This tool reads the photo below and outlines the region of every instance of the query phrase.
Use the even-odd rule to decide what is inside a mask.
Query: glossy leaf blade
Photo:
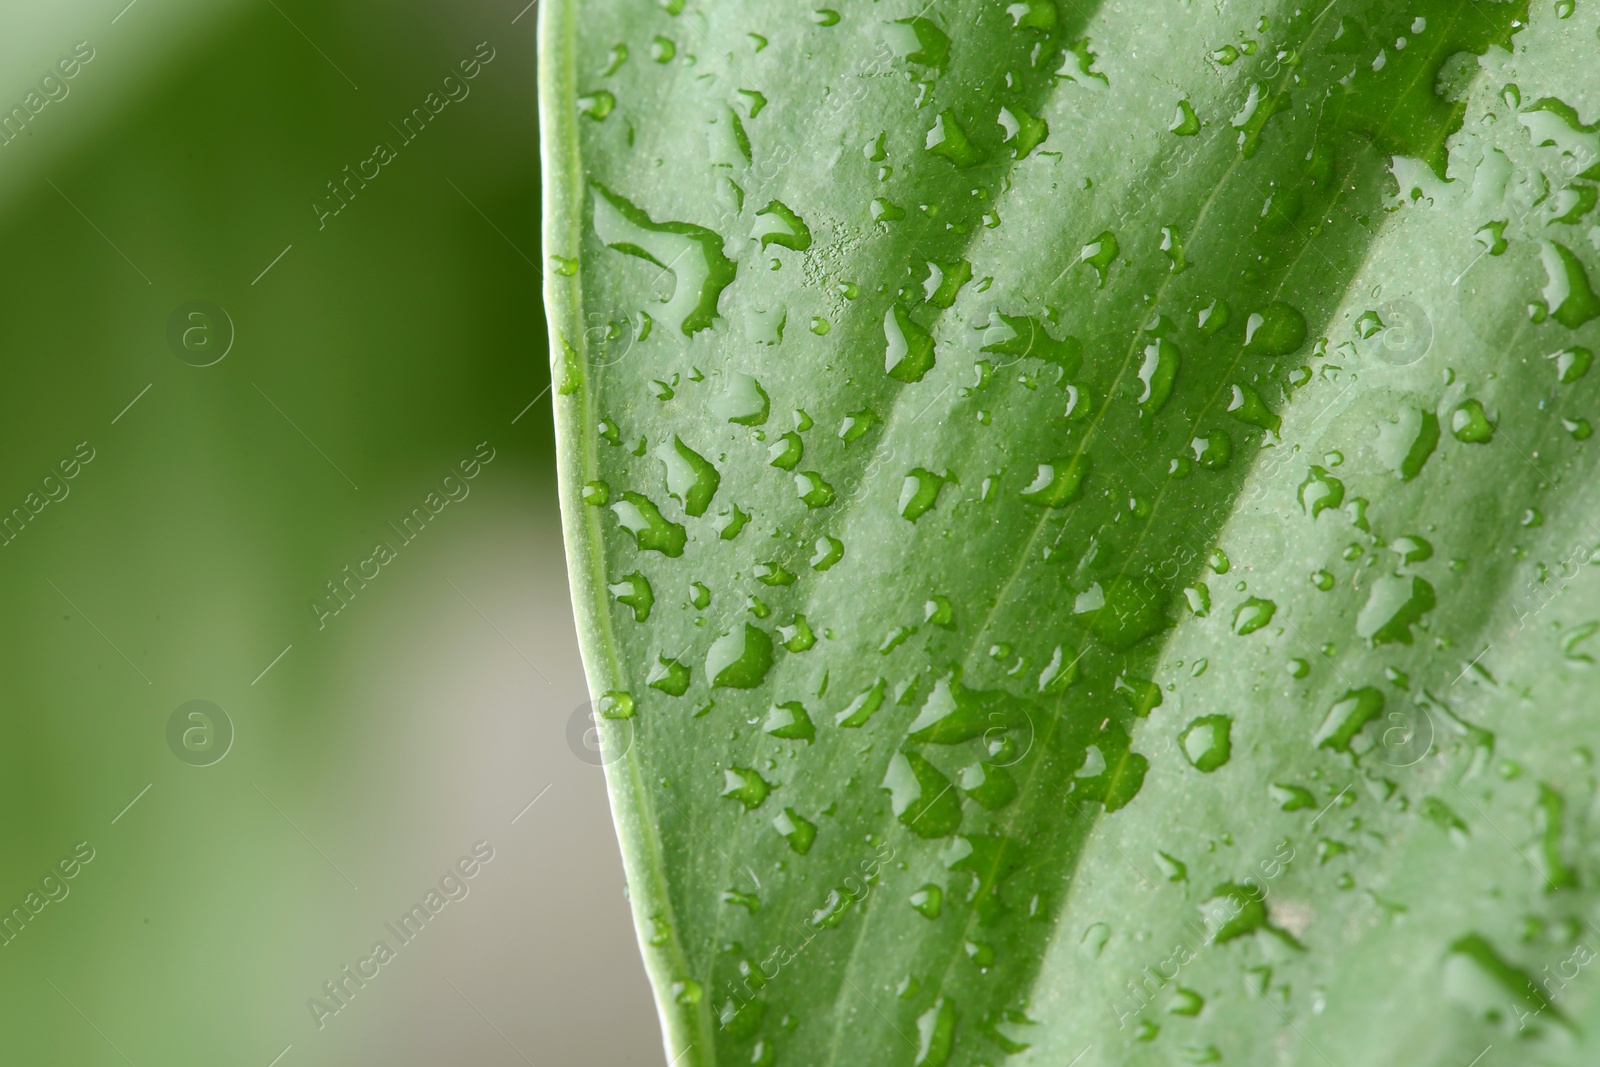
[[[1592,17],[1517,2],[1272,4],[1246,15],[1222,5],[853,3],[840,10],[551,0],[543,11],[550,317],[569,557],[592,689],[632,695],[637,714],[607,727],[608,774],[644,951],[661,1002],[670,1058],[691,1063],[889,1063],[1466,1062],[1517,1030],[1549,1062],[1582,1062],[1581,949],[1600,950],[1589,912],[1592,713],[1582,698],[1597,593],[1586,568],[1600,538],[1585,410],[1595,333],[1593,187],[1600,161]],[[656,591],[650,619],[607,596],[607,582],[639,571]],[[690,669],[677,695],[645,681],[668,660]],[[578,102],[604,90],[616,103],[603,117]],[[691,484],[690,454],[714,469]]]

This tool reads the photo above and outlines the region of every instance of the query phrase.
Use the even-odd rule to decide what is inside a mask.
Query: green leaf
[[[1596,847],[1588,640],[1600,625],[1600,508],[1589,441],[1599,235],[1586,218],[1600,155],[1593,13],[1523,0],[1221,4],[858,2],[825,13],[739,0],[666,9],[618,0],[546,0],[543,17],[547,253],[581,266],[545,280],[553,343],[575,385],[556,405],[573,592],[593,691],[637,696],[632,732],[608,723],[608,780],[645,954],[675,1062],[812,1064],[1399,1063],[1588,1062],[1599,1006]],[[654,553],[624,515],[583,501],[597,481],[649,500],[684,538],[680,554]],[[715,468],[714,496],[696,516],[649,455],[683,447]],[[650,618],[605,591],[609,576],[639,574],[656,590]],[[600,70],[619,41],[641,56],[657,37],[674,41],[676,59]],[[681,699],[644,682],[662,656],[692,667]],[[750,91],[766,102],[731,149],[729,118]],[[598,122],[576,104],[604,84],[617,107]]]

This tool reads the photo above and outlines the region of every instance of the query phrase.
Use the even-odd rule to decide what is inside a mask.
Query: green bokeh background
[[[0,104],[18,103],[55,60],[86,39],[96,56],[0,155],[0,354],[0,511],[17,506],[84,440],[96,457],[1,553],[0,910],[13,908],[82,840],[96,857],[0,954],[0,1062],[38,1064],[347,1064],[656,1062],[660,1043],[626,908],[600,773],[568,750],[567,719],[587,699],[570,622],[551,472],[547,363],[539,291],[533,12],[521,4],[268,0],[98,0],[0,6]],[[496,859],[320,1031],[306,1004],[480,839]],[[322,630],[308,603],[486,440],[497,458]],[[359,162],[482,41],[495,60],[323,230],[311,206],[344,165]],[[167,748],[167,717],[192,698],[216,702],[236,729],[231,751],[211,767],[187,766]],[[223,307],[236,337],[222,362],[197,369],[168,350],[167,322],[177,305],[201,298]]]

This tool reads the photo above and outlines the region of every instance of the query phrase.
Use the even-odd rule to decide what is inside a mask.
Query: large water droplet
[[[925,148],[930,152],[945,158],[958,167],[963,168],[972,166],[983,161],[984,155],[973,143],[957,120],[953,111],[946,109],[937,115],[934,125],[928,132],[925,139]]]
[[[1088,457],[1085,453],[1037,465],[1035,475],[1031,483],[1021,491],[1021,499],[1028,503],[1053,508],[1064,507],[1079,498],[1088,469]]]
[[[1188,99],[1184,98],[1179,101],[1174,115],[1168,127],[1168,131],[1180,136],[1193,136],[1199,133],[1201,129],[1201,123],[1193,107]]]
[[[735,766],[724,772],[725,778],[722,797],[738,800],[746,810],[752,810],[760,806],[770,793],[773,787],[754,769]]]
[[[647,685],[671,696],[680,697],[688,690],[691,678],[690,669],[679,661],[664,656],[658,658],[656,663],[651,669],[646,678]]]
[[[714,465],[687,445],[676,434],[671,443],[662,443],[655,451],[655,456],[665,465],[665,477],[668,494],[681,502],[687,516],[699,516],[704,514],[720,484],[720,476]]]
[[[931,20],[919,16],[886,24],[885,29],[886,43],[897,56],[910,62],[936,69],[942,69],[948,60],[952,40]]]
[[[890,377],[908,384],[918,382],[935,363],[934,342],[930,333],[912,319],[908,311],[901,304],[895,304],[885,314],[884,324],[886,347],[885,368]]]
[[[632,608],[635,621],[643,623],[649,618],[655,599],[651,585],[644,575],[636,571],[622,578],[619,582],[608,585],[608,590],[618,602]]]
[[[1274,435],[1278,434],[1281,428],[1281,419],[1267,407],[1255,389],[1246,384],[1234,384],[1231,388],[1231,396],[1227,411],[1235,418],[1245,423],[1265,430]]]
[[[951,479],[919,467],[910,471],[903,480],[898,505],[899,512],[903,518],[914,522],[935,506],[941,489]]]
[[[981,352],[1044,360],[1062,367],[1066,375],[1076,374],[1081,361],[1082,344],[1076,337],[1067,336],[1058,341],[1053,338],[1039,319],[1026,316],[1013,316],[997,313],[982,336],[984,343]]]
[[[773,651],[771,638],[765,631],[749,623],[737,626],[714,641],[707,654],[706,674],[714,687],[753,689],[763,682],[773,662]]]
[[[765,423],[769,415],[770,403],[767,393],[755,378],[742,372],[732,371],[725,376],[722,390],[712,402],[711,407],[715,416],[726,421],[749,426],[757,426]]]
[[[887,684],[885,679],[879,678],[870,686],[853,699],[848,706],[835,716],[835,721],[838,726],[845,728],[858,728],[864,725],[881,707],[884,701]]]
[[[1224,715],[1211,715],[1193,719],[1179,737],[1180,746],[1191,764],[1202,772],[1210,773],[1225,765],[1231,757],[1231,733],[1232,719]]]
[[[891,806],[896,817],[916,836],[927,838],[943,837],[954,833],[961,823],[961,806],[951,782],[936,768],[919,754],[909,750],[895,753],[891,759],[881,787],[891,793]]]
[[[1371,686],[1347,691],[1330,708],[1322,724],[1313,735],[1313,744],[1349,754],[1354,740],[1366,725],[1381,715],[1386,700],[1381,692]]]
[[[804,448],[803,440],[797,432],[790,431],[768,446],[768,464],[773,467],[791,472],[803,458]]]
[[[911,894],[909,899],[912,907],[925,917],[931,920],[939,918],[942,910],[943,891],[937,884],[927,883]]]
[[[1023,159],[1036,147],[1048,138],[1049,128],[1045,119],[1035,117],[1018,105],[1000,108],[998,121],[1006,135],[1002,143],[1013,148],[1015,159]]]
[[[774,199],[763,209],[756,213],[755,225],[750,234],[751,238],[760,240],[763,251],[772,244],[803,252],[810,248],[812,241],[810,229],[802,219],[786,205]]]
[[[815,726],[802,704],[796,700],[771,706],[762,727],[765,732],[775,737],[788,740],[800,740],[810,743],[815,739]]]
[[[779,638],[787,650],[792,653],[802,653],[815,646],[816,637],[803,614],[796,614],[791,625],[778,627]]]
[[[1389,643],[1413,644],[1411,627],[1435,606],[1435,593],[1432,585],[1420,577],[1404,577],[1392,575],[1378,578],[1372,585],[1367,602],[1357,617],[1356,628],[1357,634],[1374,646]]]
[[[1083,247],[1080,253],[1080,260],[1094,267],[1100,287],[1105,285],[1112,264],[1120,255],[1120,246],[1114,233],[1108,230],[1102,233]]]
[[[1570,249],[1556,242],[1541,241],[1541,250],[1548,281],[1543,293],[1545,303],[1556,320],[1569,329],[1576,330],[1593,319],[1600,316],[1600,300],[1593,291],[1583,264]]]
[[[621,526],[633,537],[639,551],[657,551],[669,557],[682,556],[688,533],[683,526],[670,522],[663,517],[656,505],[643,495],[635,492],[623,492],[622,499],[610,505]]]
[[[1584,377],[1593,363],[1593,351],[1581,346],[1573,346],[1553,353],[1545,358],[1555,361],[1559,383],[1569,384]]]
[[[1289,304],[1274,300],[1247,318],[1244,349],[1247,354],[1274,357],[1292,354],[1304,344],[1307,334],[1307,324],[1303,315]]]
[[[816,825],[801,815],[793,808],[786,808],[774,818],[772,824],[779,834],[785,838],[796,853],[803,855],[808,853],[815,839],[817,832]]]
[[[1469,444],[1486,444],[1492,441],[1495,431],[1495,427],[1488,417],[1481,403],[1475,399],[1468,399],[1455,409],[1452,415],[1451,428],[1454,435],[1459,441]]]
[[[674,291],[663,312],[670,321],[678,322],[683,333],[689,335],[711,326],[717,315],[717,304],[723,290],[733,281],[738,267],[722,253],[723,238],[707,228],[683,222],[654,223],[644,211],[594,181],[594,227],[601,242],[621,252],[647,260],[675,277]]]
[[[1318,465],[1312,465],[1306,479],[1300,486],[1297,495],[1303,511],[1314,519],[1324,511],[1340,507],[1344,499],[1345,487],[1341,480],[1332,476],[1326,469]]]
[[[959,786],[964,793],[989,811],[999,810],[1013,801],[1019,791],[1012,773],[1004,766],[996,763],[978,763],[965,766],[960,773]]]
[[[835,490],[818,472],[800,472],[793,477],[799,498],[810,508],[820,508],[829,506],[835,501]]]
[[[953,1046],[956,1012],[954,1004],[948,997],[941,997],[937,1003],[922,1014],[917,1020],[918,1044],[913,1067],[942,1067],[949,1059]]]
[[[1144,389],[1136,401],[1144,414],[1152,416],[1160,411],[1170,396],[1181,362],[1180,354],[1176,345],[1161,337],[1145,346],[1138,377]]]
[[[1418,475],[1435,449],[1440,438],[1440,425],[1436,413],[1407,407],[1402,409],[1394,420],[1379,423],[1375,450],[1380,460],[1403,481],[1410,481]]]
[[[813,554],[808,561],[810,566],[815,570],[821,572],[828,570],[842,559],[844,554],[844,545],[839,539],[825,534],[815,542]]]
[[[1273,601],[1257,597],[1250,597],[1238,606],[1234,613],[1233,628],[1235,634],[1241,636],[1251,634],[1271,623],[1276,611],[1276,605]]]
[[[601,717],[609,719],[631,719],[635,714],[637,705],[632,695],[624,691],[614,690],[603,694],[598,704],[598,710]]]

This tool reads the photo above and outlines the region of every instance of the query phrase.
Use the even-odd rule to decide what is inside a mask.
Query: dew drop
[[[576,103],[580,115],[598,121],[603,121],[614,110],[616,103],[616,97],[609,91],[603,89],[598,91],[578,97]]]
[[[765,732],[772,736],[787,740],[799,740],[811,743],[815,737],[815,726],[802,704],[796,701],[791,701],[775,705],[770,708],[762,727]]]
[[[884,323],[886,343],[885,369],[890,377],[909,384],[919,382],[935,363],[933,338],[929,332],[913,320],[907,310],[901,304],[895,304],[886,312]]]
[[[681,557],[688,535],[683,526],[670,522],[663,517],[656,505],[643,495],[635,492],[623,492],[622,499],[610,505],[621,526],[633,537],[639,551],[657,551],[669,557]]]
[[[666,485],[669,495],[678,500],[688,516],[699,516],[705,513],[720,484],[720,476],[714,465],[683,442],[681,438],[674,436],[672,443],[664,443],[655,450],[655,456],[664,464]]]
[[[834,502],[835,494],[833,487],[816,472],[802,472],[793,476],[799,498],[810,508],[820,508],[829,506]]]
[[[1182,137],[1196,136],[1201,130],[1201,123],[1189,99],[1185,98],[1178,102],[1176,112],[1168,127],[1169,132]]]
[[[841,540],[828,535],[824,535],[816,540],[813,553],[808,562],[813,569],[820,572],[828,570],[842,559],[844,554],[844,546]]]
[[[941,1067],[948,1062],[953,1046],[956,1012],[954,1004],[948,997],[941,997],[937,1003],[917,1018],[918,1044],[913,1067]]]
[[[753,689],[762,684],[773,663],[773,652],[771,638],[765,631],[748,623],[732,628],[712,643],[707,655],[706,674],[714,687],[724,688]]]
[[[802,219],[786,205],[777,200],[772,200],[766,207],[756,213],[754,226],[750,234],[751,239],[758,239],[763,250],[774,244],[793,250],[803,252],[811,248],[812,238],[810,229]]]
[[[783,435],[771,444],[768,449],[768,465],[786,471],[792,471],[800,462],[804,453],[804,445],[799,433],[791,431]]]
[[[845,728],[858,728],[866,724],[883,704],[887,687],[887,681],[881,678],[853,699],[847,707],[835,716],[836,725]]]
[[[1307,334],[1307,324],[1303,315],[1289,304],[1276,300],[1252,314],[1247,319],[1244,346],[1245,354],[1273,357],[1288,355],[1303,347]]]
[[[682,696],[688,689],[691,678],[690,669],[679,661],[662,656],[658,658],[656,663],[649,672],[646,679],[647,685],[671,696],[676,697]]]
[[[927,883],[910,895],[910,905],[926,918],[932,920],[937,919],[942,912],[943,892],[939,886],[932,883]]]
[[[1179,743],[1186,757],[1195,768],[1205,773],[1211,773],[1226,764],[1231,756],[1231,733],[1232,719],[1225,715],[1211,715],[1193,719],[1179,737]]]
[[[817,835],[817,826],[792,808],[785,808],[772,822],[774,829],[787,840],[791,848],[800,855],[807,855]]]
[[[625,254],[642,258],[674,276],[674,293],[666,302],[665,313],[671,321],[677,321],[686,337],[711,326],[717,315],[717,304],[723,290],[733,281],[738,266],[723,253],[723,238],[707,228],[680,222],[657,224],[642,210],[600,184],[591,182],[594,190],[594,229],[603,244]]]
[[[1144,389],[1136,401],[1142,413],[1150,417],[1159,412],[1169,399],[1181,362],[1179,349],[1171,342],[1163,338],[1153,341],[1144,348],[1143,360],[1137,376]]]
[[[632,608],[635,622],[645,622],[649,618],[655,599],[651,585],[644,575],[636,571],[622,578],[619,582],[608,585],[608,590],[618,602]]]
[[[815,635],[803,614],[797,614],[792,624],[778,627],[779,638],[785,648],[792,653],[802,653],[815,646],[816,640]]]
[[[724,772],[724,788],[720,796],[739,801],[747,811],[760,807],[773,788],[758,772],[753,769],[734,766]]]
[[[1114,233],[1108,230],[1104,232],[1083,247],[1080,253],[1080,260],[1092,266],[1096,273],[1100,287],[1104,287],[1112,264],[1120,255],[1120,246]]]
[[[897,818],[916,836],[927,838],[943,837],[954,833],[961,821],[961,807],[951,783],[941,772],[918,753],[908,750],[896,753],[892,756],[881,787],[890,792],[892,809]]]
[[[964,129],[957,120],[953,111],[946,109],[937,115],[933,126],[928,132],[925,139],[925,147],[929,152],[947,159],[958,168],[971,167],[983,161],[984,155],[973,143]]]
[[[1300,485],[1297,496],[1303,511],[1314,520],[1324,511],[1340,508],[1344,499],[1345,487],[1341,480],[1332,476],[1326,469],[1318,465],[1312,465],[1305,481]]]
[[[897,509],[902,517],[913,522],[935,506],[941,489],[952,479],[918,467],[909,472],[903,480]]]
[[[1452,434],[1460,441],[1467,444],[1486,444],[1492,441],[1495,431],[1495,427],[1488,417],[1481,403],[1475,399],[1468,399],[1454,410],[1451,420]]]
[[[1371,686],[1347,691],[1330,708],[1322,724],[1312,736],[1315,746],[1328,748],[1349,754],[1353,741],[1366,725],[1381,715],[1385,702],[1382,692]]]
[[[1079,498],[1088,468],[1088,458],[1086,454],[1080,454],[1073,457],[1037,464],[1035,474],[1031,483],[1020,492],[1021,499],[1028,503],[1051,508],[1063,508]]]
[[[1407,407],[1401,410],[1395,419],[1378,423],[1375,451],[1381,461],[1403,481],[1410,481],[1418,475],[1435,449],[1440,438],[1440,423],[1435,413]]]

